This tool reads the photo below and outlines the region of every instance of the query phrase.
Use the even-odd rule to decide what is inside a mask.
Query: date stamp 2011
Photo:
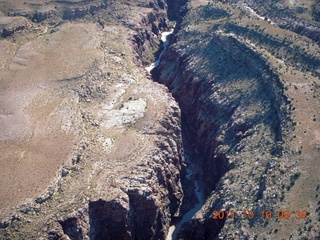
[[[284,210],[279,210],[275,212],[274,212],[270,210],[264,210],[259,212],[251,210],[245,210],[241,211],[229,210],[231,211],[225,210],[214,210],[212,214],[212,218],[216,220],[221,220],[230,218],[233,219],[248,219],[250,220],[256,218],[266,219],[277,218],[280,220],[284,220],[292,218],[294,218],[298,220],[302,220],[307,218],[309,214],[306,210],[298,210],[294,211]]]

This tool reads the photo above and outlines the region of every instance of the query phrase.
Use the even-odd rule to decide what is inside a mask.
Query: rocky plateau
[[[48,239],[52,240],[105,239],[286,239],[320,239],[320,120],[320,47],[319,0],[242,1],[232,0],[164,0],[134,1],[126,0],[14,1],[0,0],[0,159],[1,167],[0,198],[0,239]],[[168,45],[164,48],[160,33],[173,29],[173,33],[167,37]],[[160,56],[159,64],[149,72],[145,69]],[[229,213],[228,217],[216,217],[215,212]],[[280,214],[287,209],[291,216],[286,218]],[[193,214],[193,206],[200,206]],[[264,215],[268,210],[272,215]]]

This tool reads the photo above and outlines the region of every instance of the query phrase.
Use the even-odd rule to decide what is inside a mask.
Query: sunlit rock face
[[[2,171],[1,176],[1,223],[0,236],[9,239],[41,238],[58,239],[133,239],[143,235],[147,239],[160,239],[165,237],[171,221],[171,216],[179,213],[183,196],[180,173],[183,167],[182,145],[179,107],[165,87],[151,81],[142,64],[155,60],[149,51],[158,47],[160,31],[167,28],[166,7],[165,2],[114,2],[109,4],[101,1],[47,2],[39,2],[30,4],[2,2],[1,28],[2,32],[1,46],[0,121],[1,134],[0,138]]]

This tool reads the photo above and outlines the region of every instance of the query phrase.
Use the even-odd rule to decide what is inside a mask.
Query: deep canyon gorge
[[[72,239],[147,239],[320,239],[320,79],[320,29],[319,16],[320,2],[316,0],[301,1],[201,0],[127,0],[13,1],[1,0],[0,5],[0,160],[1,166],[0,201],[0,239],[48,239],[53,240]],[[216,216],[217,212],[228,216]]]

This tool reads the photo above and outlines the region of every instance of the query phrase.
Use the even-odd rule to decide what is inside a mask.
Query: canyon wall
[[[229,31],[226,26],[231,23],[241,27],[241,17],[235,17],[238,10],[214,0],[212,5],[189,0],[185,14],[178,22],[174,36],[170,38],[171,44],[153,75],[157,81],[166,85],[181,107],[182,114],[188,122],[196,136],[196,148],[204,161],[197,163],[203,168],[200,178],[204,183],[207,199],[201,210],[196,214],[190,222],[184,224],[177,239],[231,239],[235,238],[246,239],[270,236],[271,232],[267,232],[265,220],[260,217],[261,211],[269,209],[279,209],[286,194],[285,186],[293,184],[298,174],[297,163],[289,159],[295,159],[297,154],[290,151],[294,121],[290,110],[294,108],[289,94],[286,79],[274,62],[264,46],[256,43],[260,36],[255,38],[244,32],[249,28],[237,32]],[[238,215],[238,219],[222,218],[214,217],[214,211],[229,211],[234,208]],[[253,211],[256,217],[252,219],[239,219],[244,216],[241,210]],[[290,229],[295,229],[299,222],[295,222]],[[313,236],[315,231],[311,234],[305,231],[305,236]],[[317,62],[313,60],[312,67],[317,66]],[[258,25],[260,20],[252,22]],[[286,64],[291,64],[287,57]],[[273,39],[269,31],[269,39]],[[310,37],[316,41],[317,37]],[[288,193],[291,187],[287,187]]]

